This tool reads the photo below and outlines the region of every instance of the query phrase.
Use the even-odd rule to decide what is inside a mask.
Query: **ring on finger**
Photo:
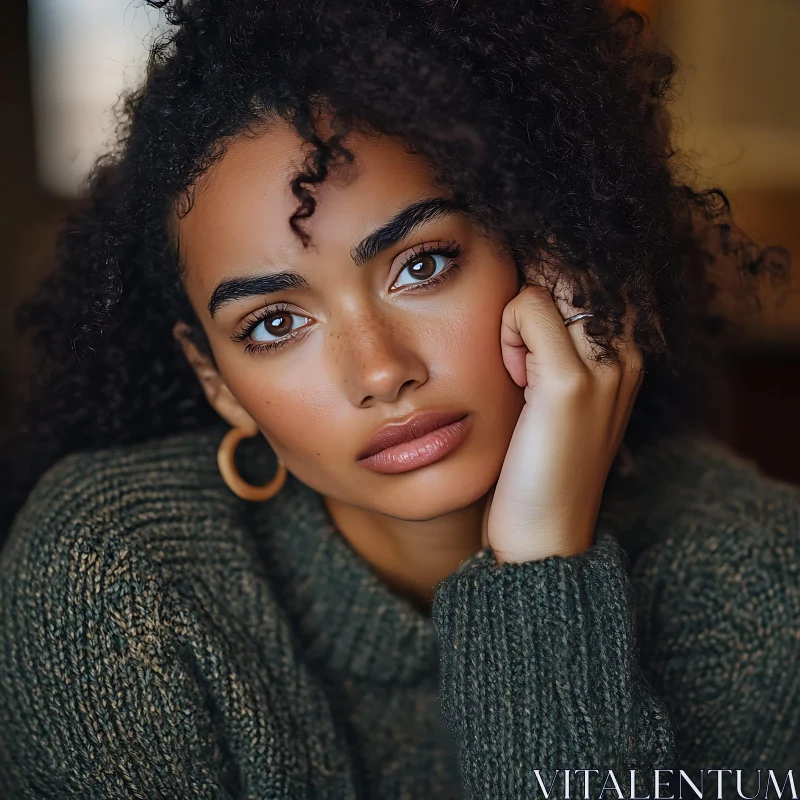
[[[581,312],[570,317],[564,320],[565,327],[568,327],[572,324],[586,318],[594,317],[595,315],[589,312]]]

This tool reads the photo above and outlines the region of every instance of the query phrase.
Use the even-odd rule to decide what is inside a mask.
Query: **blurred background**
[[[800,483],[800,88],[800,60],[796,52],[800,35],[800,0],[630,0],[630,4],[648,15],[656,36],[672,50],[681,64],[673,110],[676,120],[676,142],[696,167],[698,183],[720,186],[730,197],[738,223],[757,243],[785,245],[793,257],[793,276],[788,291],[771,292],[769,286],[758,287],[760,313],[721,298],[726,314],[740,323],[740,329],[725,342],[731,390],[726,406],[720,409],[716,433],[775,477]],[[146,48],[163,24],[157,12],[145,9],[139,0],[4,0],[0,30],[0,238],[4,253],[0,266],[0,402],[10,411],[15,380],[34,365],[25,343],[13,334],[12,310],[49,268],[56,229],[96,155],[112,140],[115,125],[114,104],[121,90],[136,83],[142,75]]]

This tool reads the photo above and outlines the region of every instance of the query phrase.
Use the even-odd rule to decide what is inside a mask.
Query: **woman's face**
[[[239,136],[202,180],[192,210],[177,223],[187,291],[215,355],[216,370],[179,336],[213,406],[232,425],[255,423],[292,474],[324,495],[361,508],[402,519],[428,520],[475,502],[495,484],[525,398],[502,364],[499,333],[502,311],[522,285],[513,260],[462,213],[446,208],[447,192],[435,184],[426,161],[387,136],[354,136],[347,141],[356,158],[353,167],[332,174],[316,191],[317,209],[302,225],[312,238],[306,249],[287,223],[299,203],[288,186],[303,159],[302,141],[286,122],[271,122],[252,137]],[[358,462],[372,434],[385,423],[429,410],[468,414],[467,436],[442,459],[399,473],[379,473]],[[376,239],[365,240],[415,203],[420,213]]]

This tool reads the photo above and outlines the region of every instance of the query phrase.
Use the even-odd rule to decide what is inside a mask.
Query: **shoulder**
[[[790,730],[779,723],[781,706],[800,703],[800,691],[793,677],[800,668],[800,488],[766,475],[753,461],[734,452],[728,446],[709,437],[674,443],[663,459],[662,488],[650,494],[650,503],[637,522],[643,543],[632,570],[637,598],[638,623],[648,675],[672,703],[682,748],[688,758],[751,759],[752,736],[757,729],[762,751],[779,762],[800,739],[800,727]]]
[[[79,535],[101,536],[110,543],[121,536],[129,545],[143,524],[182,519],[189,522],[210,512],[213,506],[226,506],[227,497],[216,469],[215,452],[221,433],[214,429],[204,429],[138,443],[69,454],[49,468],[34,487],[12,524],[7,546],[3,551],[4,562],[29,546],[61,549]]]
[[[270,654],[278,653],[274,631],[278,612],[255,570],[242,517],[242,502],[228,491],[216,471],[215,452],[221,433],[201,431],[130,446],[69,455],[44,475],[15,520],[7,545],[0,557],[0,785],[47,787],[47,796],[105,797],[109,786],[124,787],[125,796],[193,796],[200,786],[221,798],[223,779],[217,773],[222,744],[208,721],[220,711],[210,700],[210,685],[224,697],[229,675],[237,674],[253,703],[280,703],[279,689],[262,680],[267,669],[256,655],[254,639]]]
[[[634,565],[634,572],[666,575],[675,586],[691,581],[697,591],[686,597],[686,602],[702,602],[713,594],[728,595],[736,591],[739,604],[745,603],[752,592],[768,612],[771,598],[782,591],[800,593],[800,487],[767,475],[754,461],[737,453],[724,443],[709,436],[696,436],[665,442],[658,450],[639,462],[639,473],[632,484],[631,505],[638,504],[631,536],[639,553]]]
[[[777,624],[791,610],[800,610],[800,487],[766,475],[754,461],[737,453],[723,443],[708,437],[674,443],[672,469],[664,471],[662,487],[651,494],[650,502],[638,521],[638,536],[646,542],[634,570],[655,579],[659,575],[669,582],[674,600],[684,606],[709,612],[716,601],[730,613],[748,613],[752,621],[757,616],[763,624],[771,617]]]
[[[123,522],[156,504],[179,504],[189,496],[193,500],[219,489],[219,477],[215,472],[214,453],[221,434],[217,429],[203,429],[127,445],[76,452],[63,457],[46,471],[29,495],[12,526],[12,538],[21,529],[37,526],[64,528],[65,523],[101,519],[110,523]]]
[[[626,475],[614,474],[609,479],[609,501],[605,511],[635,551],[657,545],[669,547],[691,543],[717,549],[724,546],[727,552],[740,546],[749,549],[752,539],[772,548],[795,544],[800,533],[800,487],[767,475],[753,460],[734,451],[730,446],[707,433],[660,439],[634,455],[632,468]]]
[[[51,612],[78,604],[90,605],[98,594],[107,595],[112,588],[139,582],[166,583],[186,576],[188,580],[224,583],[225,575],[214,575],[213,548],[245,538],[240,501],[226,489],[216,469],[215,454],[221,431],[208,429],[125,446],[70,454],[56,463],[42,476],[13,522],[8,539],[0,555],[0,611],[16,606],[19,614],[33,616]],[[5,613],[4,626],[14,623]]]

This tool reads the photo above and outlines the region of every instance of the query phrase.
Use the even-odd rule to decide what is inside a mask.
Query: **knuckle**
[[[554,387],[558,395],[565,400],[582,401],[586,399],[592,394],[593,382],[587,370],[578,368],[572,368],[561,372],[554,380]]]
[[[551,302],[551,296],[549,291],[546,287],[539,284],[529,284],[515,297],[515,301],[519,303],[538,306],[546,302]]]
[[[643,354],[638,348],[634,348],[626,362],[628,368],[637,373],[640,378],[644,373],[645,360]]]
[[[624,366],[633,370],[638,371],[642,369],[644,364],[644,356],[639,346],[633,340],[632,336],[629,335],[624,337],[618,342],[616,348],[620,363]]]

